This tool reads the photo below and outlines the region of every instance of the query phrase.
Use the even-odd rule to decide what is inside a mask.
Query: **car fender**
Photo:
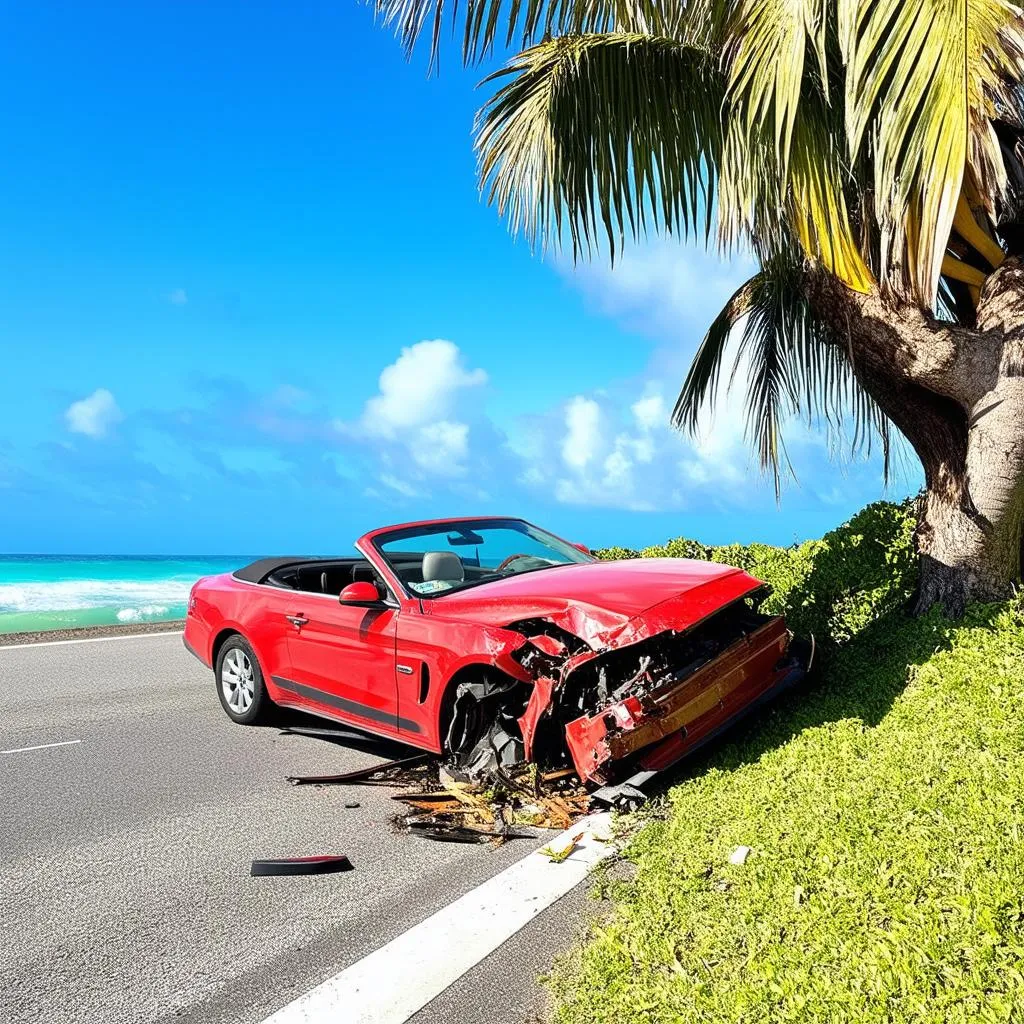
[[[412,674],[399,676],[401,716],[416,720],[422,729],[417,741],[439,753],[442,746],[442,718],[451,689],[470,672],[495,670],[525,683],[532,683],[532,678],[511,655],[527,641],[523,635],[513,630],[434,616],[413,615],[399,617],[398,662],[414,666]],[[421,665],[427,668],[429,683],[427,699],[420,703]]]

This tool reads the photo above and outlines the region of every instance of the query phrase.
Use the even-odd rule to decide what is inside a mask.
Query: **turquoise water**
[[[202,576],[230,571],[252,560],[244,556],[221,557],[157,556],[151,557],[0,555],[0,633],[122,623],[154,622],[181,618],[185,616],[188,594],[193,583]]]

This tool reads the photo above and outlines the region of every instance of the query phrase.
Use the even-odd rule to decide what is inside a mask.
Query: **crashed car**
[[[360,558],[266,558],[228,574],[201,579],[191,590],[183,641],[215,673],[217,695],[231,720],[248,725],[266,717],[274,706],[294,708],[446,756],[469,775],[523,762],[573,767],[584,782],[605,785],[634,771],[658,771],[685,756],[751,709],[800,679],[807,670],[806,646],[794,641],[783,619],[757,610],[767,588],[737,567],[674,558],[606,561],[521,519],[488,517],[429,521],[376,529],[355,542]]]

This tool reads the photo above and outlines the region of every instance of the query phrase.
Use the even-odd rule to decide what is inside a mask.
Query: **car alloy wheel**
[[[254,702],[256,685],[253,665],[245,651],[236,647],[229,651],[222,664],[220,684],[225,702],[233,712],[240,716],[246,714]]]

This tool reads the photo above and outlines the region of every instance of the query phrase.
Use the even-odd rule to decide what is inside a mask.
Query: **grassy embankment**
[[[625,851],[637,870],[631,881],[606,883],[614,905],[610,917],[595,924],[585,945],[562,961],[551,978],[558,1024],[680,1022],[982,1022],[1024,1019],[1024,600],[972,609],[964,621],[952,624],[937,614],[911,621],[901,609],[914,584],[910,508],[879,503],[824,538],[788,550],[758,546],[709,550],[683,540],[641,554],[692,554],[741,565],[775,585],[772,603],[801,631],[813,630],[827,647],[821,678],[740,729],[723,745],[695,760]],[[753,849],[743,866],[729,864],[729,854],[741,844]]]

